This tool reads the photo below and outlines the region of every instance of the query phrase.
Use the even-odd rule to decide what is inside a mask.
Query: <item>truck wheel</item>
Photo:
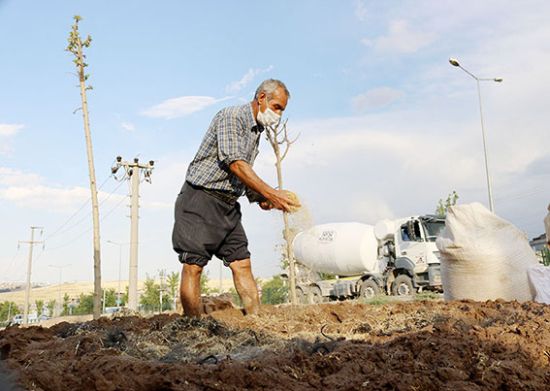
[[[311,302],[314,304],[319,304],[324,302],[324,299],[322,295],[321,290],[318,286],[314,286],[310,287]]]
[[[404,274],[399,274],[395,279],[392,285],[392,294],[396,296],[402,296],[411,295],[415,293],[413,285],[412,280],[408,275]]]
[[[368,299],[370,299],[380,294],[380,289],[377,283],[372,279],[368,279],[361,282],[360,289],[359,293],[361,298]]]

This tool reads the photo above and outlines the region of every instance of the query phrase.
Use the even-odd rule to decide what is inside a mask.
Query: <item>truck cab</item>
[[[426,288],[437,290],[441,290],[440,264],[439,253],[435,244],[435,240],[445,226],[445,222],[443,218],[431,215],[426,215],[402,220],[398,223],[399,228],[395,235],[395,259],[391,265],[393,278],[389,282],[393,294],[402,295],[409,294],[416,290]]]

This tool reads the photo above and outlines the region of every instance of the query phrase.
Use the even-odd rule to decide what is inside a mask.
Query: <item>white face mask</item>
[[[259,123],[265,127],[276,127],[279,123],[281,119],[281,116],[276,113],[271,109],[268,106],[264,112],[258,111],[257,119]],[[266,99],[266,104],[268,103]]]

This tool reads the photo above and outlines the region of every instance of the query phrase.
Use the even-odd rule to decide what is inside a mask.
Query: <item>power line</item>
[[[77,214],[87,206],[91,199],[91,197],[88,197],[87,199],[73,214],[62,224],[43,240],[45,241],[53,237],[61,231],[61,229],[65,227]],[[103,187],[112,176],[112,173],[111,175],[107,176],[100,186],[99,187],[98,191],[102,189]]]
[[[17,249],[17,251],[16,252],[12,258],[8,263],[8,266],[3,273],[4,276],[8,275],[11,269],[15,264],[16,258],[17,258],[19,254],[20,247],[18,244]]]
[[[54,251],[68,246],[72,244],[82,237],[87,233],[89,233],[92,229],[93,228],[88,228],[73,238],[58,246],[47,250],[50,251]],[[100,221],[104,221],[106,219],[122,204],[122,202],[126,200],[126,197],[123,197],[117,204],[104,215],[101,217]]]
[[[532,190],[536,190],[528,193],[523,193],[510,196],[506,197],[496,198],[501,202],[507,202],[516,200],[533,196],[541,193],[547,191],[546,187],[542,186],[544,187],[539,187]]]
[[[58,229],[55,233],[48,236],[45,240],[47,240],[54,236],[54,234],[62,234],[72,230],[73,229],[89,219],[89,215],[85,215],[73,224],[66,228],[62,230],[61,229],[62,227],[58,228]],[[122,183],[120,183],[98,204],[101,205],[107,201],[122,185]],[[89,203],[90,199],[88,199],[88,200],[84,206],[85,206]]]

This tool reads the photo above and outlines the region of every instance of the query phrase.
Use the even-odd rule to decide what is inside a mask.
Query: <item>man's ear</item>
[[[264,101],[266,97],[266,93],[265,92],[261,92],[258,97],[257,100],[258,100],[258,104],[260,104],[260,100],[264,99]]]

